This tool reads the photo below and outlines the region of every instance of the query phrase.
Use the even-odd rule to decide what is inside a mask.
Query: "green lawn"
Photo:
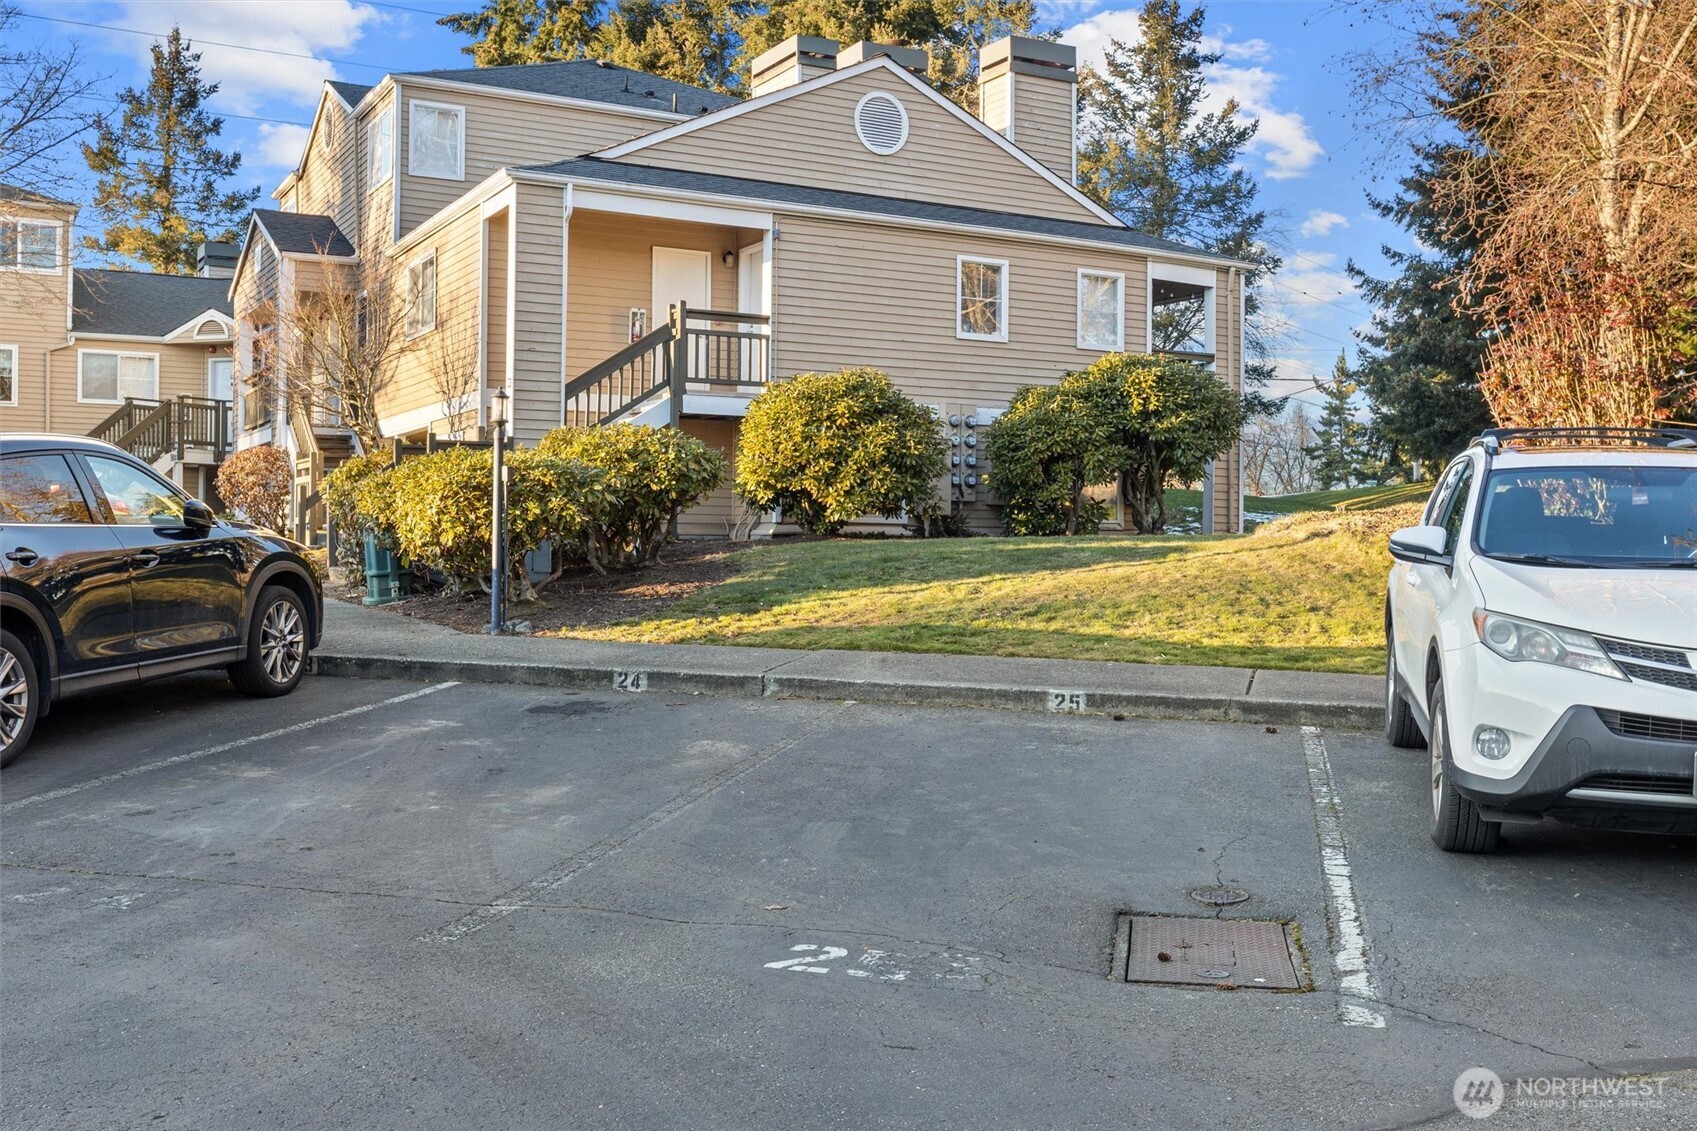
[[[1434,485],[1428,482],[1352,488],[1276,496],[1245,496],[1244,511],[1252,529],[1262,520],[1255,516],[1283,515],[1328,510],[1368,510],[1410,502],[1424,502]],[[1199,527],[1202,494],[1200,490],[1175,489],[1164,492],[1170,528],[1179,533],[1192,532]]]
[[[1063,539],[834,540],[757,545],[739,553],[739,574],[651,616],[603,628],[571,630],[572,635],[609,640],[1000,655],[1373,673],[1382,670],[1385,533],[1411,520],[1401,508],[1360,514],[1317,514],[1290,519],[1252,535],[1186,538],[1097,536]]]

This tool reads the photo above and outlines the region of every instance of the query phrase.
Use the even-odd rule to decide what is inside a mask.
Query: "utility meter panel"
[[[983,502],[988,499],[986,473],[987,461],[983,451],[984,431],[987,421],[979,406],[957,403],[946,403],[936,407],[948,447],[945,497],[963,503]]]

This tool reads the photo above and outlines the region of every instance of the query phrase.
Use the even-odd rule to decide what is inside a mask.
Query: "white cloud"
[[[268,123],[259,124],[259,140],[257,155],[264,165],[287,169],[294,169],[301,159],[310,134],[309,128],[289,123]]]
[[[315,106],[324,80],[339,77],[335,64],[298,56],[342,56],[352,51],[366,30],[383,19],[377,9],[339,0],[126,0],[114,24],[164,33],[176,23],[201,57],[202,79],[220,84],[216,109],[247,115],[264,111],[266,100],[281,99],[298,106]],[[141,37],[112,33],[112,40],[135,54],[142,68],[149,66],[151,41]],[[353,77],[369,80],[376,74],[360,69]],[[204,41],[241,45],[229,48]],[[266,51],[244,50],[240,47],[262,48]]]
[[[1347,217],[1334,211],[1316,209],[1310,211],[1300,227],[1300,233],[1304,238],[1323,237],[1336,228],[1350,228],[1350,222]]]
[[[1219,111],[1230,101],[1235,101],[1244,116],[1259,123],[1257,133],[1245,149],[1266,162],[1265,176],[1275,180],[1304,176],[1324,152],[1300,113],[1276,106],[1276,89],[1283,76],[1256,64],[1271,60],[1272,46],[1260,39],[1230,40],[1230,27],[1222,27],[1219,34],[1204,35],[1202,49],[1223,55],[1222,61],[1207,68],[1203,111]],[[1142,38],[1137,11],[1117,10],[1100,13],[1063,31],[1061,40],[1078,48],[1080,66],[1101,66],[1110,39],[1130,44]]]
[[[1309,307],[1350,302],[1356,295],[1355,283],[1344,273],[1336,268],[1337,258],[1336,254],[1306,249],[1285,258],[1285,266],[1269,281],[1282,304],[1292,307]]]

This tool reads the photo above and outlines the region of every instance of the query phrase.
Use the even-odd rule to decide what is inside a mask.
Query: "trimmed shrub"
[[[272,445],[264,444],[232,452],[219,466],[214,482],[216,492],[228,507],[242,519],[256,526],[279,532],[287,529],[292,483],[292,466],[287,453]]]
[[[381,512],[388,493],[386,489],[374,491],[392,465],[392,457],[387,451],[348,458],[325,477],[321,485],[320,494],[329,518],[341,529],[347,541],[354,541],[384,528]]]
[[[681,511],[700,502],[706,495],[724,484],[729,465],[725,453],[672,427],[654,428],[629,423],[593,428],[559,428],[544,436],[537,450],[546,455],[570,460],[601,473],[600,481],[581,500],[587,521],[576,538],[591,566],[602,574],[611,568],[656,561],[674,520]]]
[[[1007,410],[992,423],[985,436],[985,453],[990,466],[989,479],[994,491],[1003,501],[1003,526],[1012,535],[1048,535],[1093,533],[1106,516],[1105,504],[1085,496],[1093,447],[1098,441],[1090,419],[1066,405],[1057,386],[1031,386],[1018,389]]]
[[[900,393],[884,373],[868,368],[851,368],[828,374],[805,373],[768,388],[750,404],[739,433],[735,490],[742,500],[759,511],[781,507],[786,517],[808,532],[832,534],[859,517],[872,514],[893,518],[923,509],[936,495],[937,481],[945,472],[947,447],[933,412]]]

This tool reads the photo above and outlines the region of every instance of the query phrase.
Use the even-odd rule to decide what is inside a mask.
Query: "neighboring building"
[[[227,295],[234,248],[215,244],[199,278],[71,267],[71,237],[77,206],[8,186],[0,186],[0,432],[52,432],[97,435],[135,452],[202,498],[212,498],[211,472],[231,446],[229,407],[233,375],[234,324]]]
[[[517,438],[531,442],[559,424],[671,420],[735,455],[738,421],[763,384],[801,372],[874,365],[945,420],[957,462],[945,487],[979,528],[1000,525],[976,440],[1020,385],[1053,382],[1109,351],[1151,349],[1155,337],[1241,386],[1243,264],[1132,231],[1075,189],[1076,66],[1071,47],[1014,37],[986,47],[981,60],[981,117],[964,112],[924,82],[925,54],[913,49],[795,37],[754,61],[753,98],[743,102],[593,60],[393,75],[370,87],[328,82],[298,167],[274,193],[279,210],[256,213],[232,287],[242,372],[269,365],[270,325],[326,271],[378,255],[405,277],[409,349],[378,407],[385,437],[476,434],[485,424],[492,389],[508,390]],[[243,412],[243,442],[277,440],[306,467],[320,443],[347,443],[333,418],[279,427],[286,406],[268,402]],[[683,518],[685,534],[771,528],[766,516],[742,515],[726,489]],[[1241,517],[1236,452],[1213,468],[1212,529],[1237,529]],[[469,397],[442,388],[433,342],[471,342]]]

